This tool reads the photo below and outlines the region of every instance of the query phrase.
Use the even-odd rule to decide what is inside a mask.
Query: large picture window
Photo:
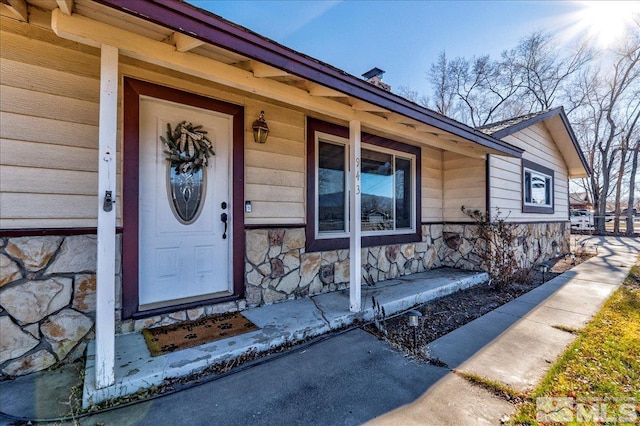
[[[363,237],[363,245],[378,245],[399,243],[419,240],[419,190],[417,186],[419,171],[420,152],[419,148],[371,135],[363,134],[361,152],[361,229]],[[307,250],[324,250],[348,247],[349,227],[349,190],[350,184],[348,131],[344,128],[315,120],[309,118],[308,135],[309,160],[308,177],[309,188],[313,188],[308,194]]]
[[[318,188],[317,211],[317,233],[328,235],[336,233],[344,233],[348,231],[347,225],[348,209],[346,188],[347,180],[347,162],[346,158],[347,152],[346,146],[342,143],[329,142],[324,140],[318,140],[318,147],[317,184]]]
[[[523,160],[523,167],[522,171],[523,181],[523,212],[528,213],[554,213],[554,171],[526,160]]]

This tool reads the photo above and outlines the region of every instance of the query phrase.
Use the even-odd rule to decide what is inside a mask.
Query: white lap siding
[[[445,222],[458,222],[460,221],[467,222],[472,220],[460,210],[463,205],[467,209],[485,211],[486,207],[486,187],[485,183],[486,179],[486,161],[482,159],[473,158],[450,152],[444,152],[443,168],[444,170],[443,213]]]
[[[0,37],[1,79],[0,84],[0,212],[0,229],[35,228],[95,227],[97,223],[97,181],[99,85],[99,50],[60,39],[47,26],[51,15],[40,11],[42,26],[23,23],[3,16]],[[245,170],[245,199],[252,201],[252,213],[245,213],[246,224],[303,224],[305,220],[305,113],[285,105],[132,59],[121,57],[120,75],[141,79],[244,106]],[[270,134],[266,145],[253,142],[251,125],[262,109],[270,128]],[[122,190],[121,167],[122,116],[122,88],[120,88],[118,165],[117,225],[122,227],[122,205],[119,201]]]
[[[443,219],[443,209],[442,200],[443,186],[442,179],[443,175],[442,168],[443,165],[442,160],[443,154],[441,150],[431,148],[423,147],[421,151],[422,170],[421,183],[421,207],[422,213],[421,220],[426,223],[435,222],[441,222]]]
[[[59,40],[50,30],[2,17],[0,40],[1,75],[0,88],[0,193],[0,227],[4,229],[17,228],[74,227],[96,227],[97,156],[99,67],[98,50]]]
[[[521,160],[492,155],[490,161],[491,166],[490,179],[491,208],[494,215],[499,208],[502,217],[508,216],[509,220],[520,222],[555,221],[568,221],[568,177],[566,165],[550,134],[542,122],[531,126],[504,138],[505,142],[524,149],[523,159],[527,160],[554,171],[554,214],[528,213],[522,213],[522,175]]]

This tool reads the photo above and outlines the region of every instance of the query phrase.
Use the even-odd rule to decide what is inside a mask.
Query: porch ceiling
[[[102,44],[111,45],[118,48],[121,54],[280,101],[323,116],[343,121],[359,120],[365,130],[399,138],[412,143],[459,153],[470,157],[483,158],[487,153],[520,157],[522,151],[512,146],[371,85],[358,78],[286,48],[218,17],[183,3],[147,1],[119,2],[106,0],[28,0],[29,7],[51,11],[51,26],[58,36],[98,47]],[[153,17],[142,17],[140,10],[131,10],[141,4],[160,9],[163,14],[175,12],[172,7],[187,8],[197,18],[184,18],[196,21],[193,28],[170,28],[168,24],[160,25],[151,21]],[[263,43],[279,54],[309,65],[293,67],[273,66],[258,58],[240,54],[238,45],[248,40],[256,44]],[[248,39],[236,42],[237,34],[219,36],[222,31],[238,33]],[[203,24],[212,33],[218,34],[217,40],[202,29]],[[17,3],[25,0],[6,0]]]

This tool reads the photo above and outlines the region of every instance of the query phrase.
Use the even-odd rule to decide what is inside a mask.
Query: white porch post
[[[350,251],[350,312],[361,312],[361,125],[360,121],[353,120],[349,122],[349,140],[350,170],[351,174],[350,185]]]
[[[115,202],[116,190],[116,150],[118,79],[118,48],[102,44],[101,53],[99,125],[98,214],[97,247],[96,329],[96,375],[95,380],[96,388],[103,388],[115,383],[114,367],[115,355],[115,257],[116,211],[115,205],[108,211],[104,210],[107,191],[111,191],[111,197]]]

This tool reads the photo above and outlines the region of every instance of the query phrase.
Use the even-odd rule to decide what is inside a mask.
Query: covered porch
[[[489,274],[482,272],[472,272],[446,268],[441,268],[377,283],[362,288],[361,313],[348,311],[349,291],[345,290],[317,295],[282,303],[250,308],[242,313],[258,326],[259,330],[151,358],[142,333],[131,333],[115,337],[115,384],[98,389],[95,385],[96,355],[95,342],[89,345],[83,394],[83,407],[110,399],[132,394],[141,389],[162,384],[165,379],[186,376],[200,371],[209,366],[232,361],[251,351],[265,353],[277,347],[302,341],[350,326],[359,321],[368,322],[381,314],[381,308],[374,309],[373,301],[384,310],[387,317],[400,313],[420,304],[487,282]]]
[[[95,340],[90,347],[85,393],[87,404],[131,392],[242,354],[252,348],[263,352],[278,345],[318,335],[373,316],[371,298],[377,291],[388,315],[487,279],[485,274],[458,272],[463,280],[429,271],[362,287],[363,237],[361,230],[361,155],[364,133],[416,148],[407,185],[410,202],[410,235],[391,235],[374,245],[423,244],[421,228],[430,224],[454,223],[467,220],[460,212],[460,205],[471,198],[477,208],[486,205],[484,177],[488,153],[519,157],[522,151],[358,79],[196,10],[178,1],[167,6],[156,2],[137,2],[134,9],[119,2],[106,0],[97,2],[78,2],[75,14],[58,8],[50,11],[50,27],[59,38],[99,49],[100,80],[98,129],[97,252]],[[149,360],[140,334],[118,335],[117,314],[130,321],[134,314],[151,315],[151,311],[126,313],[127,300],[139,309],[138,287],[138,228],[138,150],[127,138],[138,138],[138,118],[127,124],[126,80],[130,78],[218,99],[242,107],[233,124],[233,182],[229,184],[231,224],[228,242],[233,259],[227,263],[231,282],[230,301],[248,300],[250,275],[244,260],[251,260],[251,247],[245,247],[245,235],[250,231],[262,232],[280,226],[303,228],[313,224],[308,213],[314,205],[303,195],[312,193],[305,177],[312,138],[304,136],[309,117],[343,127],[348,167],[348,225],[343,250],[349,249],[348,290],[302,298],[279,305],[256,307],[245,312],[262,330],[223,345],[213,344]],[[262,105],[268,105],[274,113],[271,144],[254,144],[248,124]],[[117,228],[122,227],[122,257],[118,260]],[[116,292],[122,282],[122,311]],[[285,161],[286,173],[272,167]],[[285,187],[293,190],[274,193],[273,188]]]

